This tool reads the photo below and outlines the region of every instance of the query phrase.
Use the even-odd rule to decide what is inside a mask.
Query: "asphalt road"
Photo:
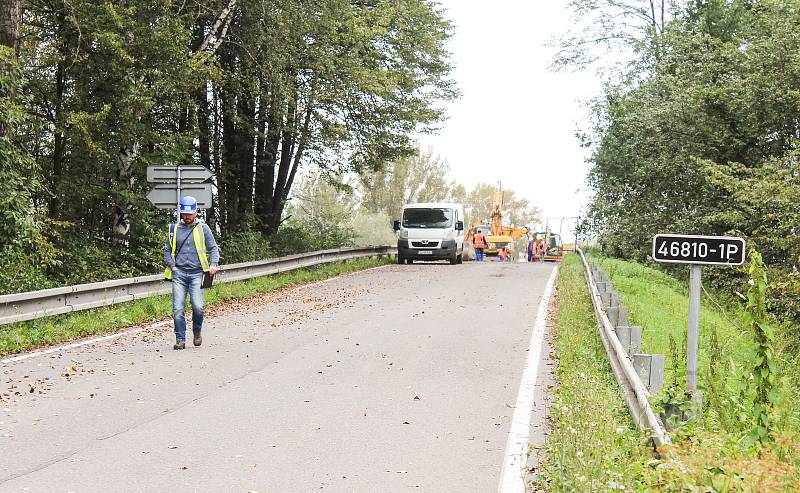
[[[5,394],[0,415],[0,492],[214,491],[255,492],[366,491],[493,492],[498,488],[507,435],[539,301],[553,268],[551,264],[470,263],[456,266],[433,264],[384,267],[305,287],[254,298],[211,311],[207,316],[203,346],[174,352],[171,325],[146,329],[118,339],[7,364],[1,368],[0,394]],[[534,440],[541,440],[541,422],[534,424]]]

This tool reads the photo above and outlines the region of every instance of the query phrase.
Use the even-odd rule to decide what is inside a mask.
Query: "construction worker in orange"
[[[486,246],[486,238],[480,229],[478,229],[473,239],[473,246],[475,250],[476,257],[476,261],[480,262],[484,260],[484,250]]]
[[[509,251],[508,247],[503,247],[498,254],[500,262],[508,262],[509,260]]]

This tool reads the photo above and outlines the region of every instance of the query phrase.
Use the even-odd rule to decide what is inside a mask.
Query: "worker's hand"
[[[174,266],[171,268],[172,272],[177,272],[178,268],[175,266]]]
[[[209,267],[209,274],[213,276],[214,275],[218,272],[219,268],[220,267],[216,266],[213,265]]]

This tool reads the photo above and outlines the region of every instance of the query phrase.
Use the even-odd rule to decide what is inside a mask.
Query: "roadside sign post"
[[[687,351],[686,388],[687,392],[693,394],[697,391],[698,368],[699,334],[700,309],[702,285],[701,281],[702,269],[700,265],[694,264],[689,265],[690,272],[689,287],[689,304],[687,338]]]
[[[656,234],[653,241],[652,257],[656,262],[689,264],[690,275],[689,284],[689,305],[687,335],[686,392],[694,396],[697,390],[700,310],[702,287],[702,265],[740,265],[744,263],[746,242],[743,238],[733,237]]]
[[[188,194],[196,198],[200,208],[208,208],[212,206],[212,185],[210,181],[214,175],[210,170],[202,166],[183,166],[161,165],[147,167],[147,181],[156,184],[147,197],[158,209],[177,209],[177,219],[180,223],[180,198]]]

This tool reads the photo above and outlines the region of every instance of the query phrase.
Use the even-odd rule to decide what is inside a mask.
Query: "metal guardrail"
[[[111,305],[171,292],[170,284],[164,281],[163,274],[153,275],[113,280],[5,295],[0,295],[0,325]],[[215,283],[224,283],[259,277],[328,263],[367,257],[383,256],[396,254],[396,247],[388,246],[377,247],[357,247],[326,250],[265,260],[226,265],[222,265],[215,277]]]
[[[639,427],[649,433],[657,447],[671,443],[670,439],[663,424],[655,414],[649,402],[650,393],[642,382],[637,373],[623,346],[619,340],[609,319],[603,308],[603,304],[589,265],[582,250],[577,248],[584,267],[584,271],[598,323],[599,332],[617,381],[622,389],[630,412]]]

